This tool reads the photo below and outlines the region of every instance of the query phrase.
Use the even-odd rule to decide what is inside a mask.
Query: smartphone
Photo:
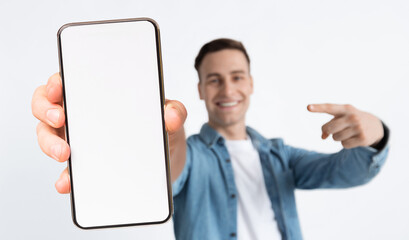
[[[163,81],[159,26],[154,20],[147,18],[126,19],[72,23],[63,25],[57,33],[60,67],[63,89],[63,106],[66,117],[66,139],[71,149],[71,155],[68,161],[69,172],[71,183],[71,204],[73,223],[83,229],[88,229],[164,223],[171,218],[173,210],[167,135],[164,120],[164,105],[165,101]]]

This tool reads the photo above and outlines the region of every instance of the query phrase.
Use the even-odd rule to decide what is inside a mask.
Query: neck
[[[219,125],[209,121],[208,124],[220,134],[227,140],[242,140],[246,139],[247,136],[245,122],[243,121],[230,125],[224,126]]]

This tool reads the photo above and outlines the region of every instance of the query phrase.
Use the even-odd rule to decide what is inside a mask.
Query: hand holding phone
[[[70,149],[64,141],[64,132],[62,127],[64,124],[65,117],[61,107],[62,93],[62,89],[61,80],[58,74],[54,74],[50,79],[47,85],[39,87],[36,91],[33,97],[33,114],[42,121],[38,126],[38,132],[39,142],[42,149],[46,154],[60,161],[65,161],[69,155]],[[175,133],[180,132],[183,123],[186,117],[186,111],[182,103],[175,101],[167,101],[167,105],[173,106],[169,108],[165,108],[166,128],[170,130],[171,138]],[[64,171],[56,185],[57,190],[61,192],[67,192],[71,189],[69,188],[67,171]],[[98,125],[98,118],[94,118],[95,122],[88,122],[88,126]],[[137,222],[124,223],[118,222],[118,225],[135,224],[141,224],[141,222]],[[91,226],[81,226],[87,228],[106,226],[107,225],[98,225]],[[58,119],[56,123],[50,121],[54,118]],[[56,110],[59,114],[48,113]],[[59,148],[58,145],[61,147],[56,155],[55,150]],[[84,103],[84,101],[79,101],[79,103]],[[108,219],[112,216],[108,214]],[[100,186],[95,186],[95,188],[102,187]],[[98,101],[93,102],[98,103]]]
[[[66,162],[70,155],[70,148],[65,137],[65,116],[62,107],[62,85],[59,73],[54,73],[48,80],[47,84],[39,86],[33,93],[32,102],[32,114],[40,121],[37,125],[36,130],[38,143],[42,151],[48,156],[59,162]],[[169,138],[170,157],[172,164],[174,154],[172,150],[178,148],[177,141],[183,141],[184,137],[183,130],[183,124],[187,116],[187,111],[183,104],[179,101],[166,99],[165,106],[165,123]],[[70,193],[70,181],[67,167],[60,175],[58,179],[55,183],[56,190],[61,194],[66,194]],[[175,174],[173,174],[173,166],[171,169],[173,179]]]

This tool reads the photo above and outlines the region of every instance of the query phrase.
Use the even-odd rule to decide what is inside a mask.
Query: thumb
[[[187,112],[185,106],[180,102],[176,100],[172,100],[166,99],[165,104],[165,111],[164,109],[165,121],[166,129],[170,135],[176,132],[183,127],[183,125],[187,117]]]

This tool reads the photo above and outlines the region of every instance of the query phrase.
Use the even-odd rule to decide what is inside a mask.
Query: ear
[[[198,84],[197,84],[199,96],[202,101],[204,99],[202,94],[201,87],[201,81],[199,80]]]
[[[250,74],[250,79],[251,91],[251,95],[254,91],[253,80],[253,78]]]

